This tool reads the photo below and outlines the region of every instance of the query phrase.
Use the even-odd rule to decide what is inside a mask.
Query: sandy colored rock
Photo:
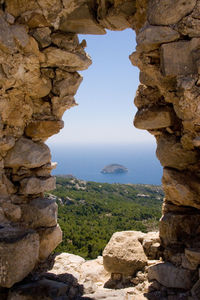
[[[149,267],[148,272],[148,277],[150,281],[152,280],[156,280],[164,286],[167,287],[174,288],[178,288],[186,290],[190,289],[192,287],[191,272],[185,269],[177,268],[173,265],[170,263],[161,263],[156,265]]]
[[[56,81],[55,79],[53,91],[56,95],[58,95],[62,98],[66,96],[73,95],[76,93],[78,88],[81,83],[83,78],[76,72],[71,73],[58,70],[56,73]]]
[[[1,256],[0,265],[0,283],[1,287],[5,287],[9,288],[15,283],[20,281],[32,271],[38,259],[39,247],[39,238],[38,234],[33,231],[20,229],[9,227],[4,227],[0,229],[1,236],[0,239],[0,258]]]
[[[136,39],[137,43],[137,49],[140,51],[148,51],[156,49],[163,43],[168,43],[177,40],[180,36],[178,32],[169,27],[163,26],[152,26],[148,24],[145,25],[139,32]]]
[[[21,218],[21,208],[17,205],[11,203],[7,203],[5,201],[2,205],[3,210],[6,217],[10,220],[14,222],[16,222],[20,220]]]
[[[126,231],[122,232],[118,232],[114,233],[109,242],[105,248],[103,252],[103,261],[104,267],[108,272],[113,273],[121,273],[125,275],[132,275],[139,270],[143,269],[147,263],[147,259],[142,246],[139,239],[143,235],[138,232],[132,231]]]
[[[165,192],[166,199],[177,205],[190,206],[197,208],[200,208],[200,202],[198,198],[198,197],[200,190],[199,183],[199,179],[196,177],[189,174],[185,174],[169,168],[164,168],[163,175],[163,180],[162,178],[164,192]]]
[[[16,142],[14,147],[9,151],[5,158],[5,166],[7,167],[14,168],[18,168],[22,166],[29,168],[35,168],[45,164],[49,162],[51,158],[50,152],[48,147],[44,144],[40,143],[35,143],[29,139],[22,137]]]
[[[167,107],[153,107],[149,108],[144,108],[138,111],[135,116],[134,122],[134,126],[139,129],[144,129],[149,130],[153,129],[169,127],[169,126],[173,125],[173,114],[171,109]]]
[[[148,232],[144,237],[142,243],[143,248],[146,255],[150,260],[159,259],[160,251],[159,249],[160,245],[160,241],[159,232]]]
[[[64,122],[62,121],[40,120],[42,121],[36,121],[29,123],[27,127],[25,128],[25,132],[26,136],[30,137],[34,140],[36,141],[41,140],[45,140],[49,137],[59,132],[64,126]]]
[[[57,227],[47,228],[49,229],[40,230],[39,234],[40,236],[40,241],[39,256],[39,260],[44,261],[51,253],[62,241],[62,232],[59,225],[55,226]]]
[[[38,42],[41,47],[44,48],[50,45],[51,43],[51,36],[50,38],[51,30],[50,31],[49,27],[44,27],[42,28],[38,28],[34,30],[33,35],[33,36]]]
[[[21,186],[20,190],[22,194],[34,194],[45,193],[43,192],[54,190],[56,186],[56,182],[55,177],[44,178],[40,178],[33,177],[29,178],[26,178],[20,181],[20,186]]]
[[[63,115],[66,110],[71,108],[77,105],[73,96],[67,96],[63,98],[55,97],[52,98],[52,111],[55,117],[60,118],[62,118]]]
[[[22,222],[23,222],[30,228],[48,227],[52,227],[56,225],[57,223],[57,205],[55,201],[56,200],[52,200],[43,198],[37,198],[32,200],[27,204],[25,204],[21,205],[22,215]]]
[[[198,239],[200,222],[198,212],[194,212],[191,214],[189,209],[189,213],[185,212],[186,213],[174,212],[167,213],[160,219],[159,229],[161,241],[162,246],[178,250],[178,248],[181,252],[184,247],[190,248],[192,247],[196,248],[200,244]],[[187,237],[192,237],[191,240]]]
[[[78,52],[74,53],[56,48],[54,47],[49,47],[43,51],[46,57],[46,62],[41,65],[44,67],[60,67],[61,69],[65,67],[73,68],[74,71],[79,70],[84,70],[88,68],[91,64],[92,63],[90,58],[88,55],[81,53]]]
[[[90,8],[89,8],[87,4],[82,4],[84,5],[80,6],[76,9],[70,14],[61,18],[60,22],[59,29],[65,32],[72,32],[82,34],[93,34],[97,35],[99,34],[101,35],[106,33],[105,29],[99,24],[98,23],[95,19]]]
[[[167,44],[162,45],[161,48],[161,65],[162,71],[165,76],[173,76],[182,75],[197,74],[197,67],[194,58],[192,54],[193,48],[194,46],[192,41],[178,41],[180,42],[175,42]],[[200,44],[200,38],[199,40],[198,38],[199,42]]]
[[[193,9],[195,7],[196,1],[197,0],[189,0],[186,2],[183,0],[157,0],[153,1],[149,1],[148,10],[148,19],[151,25],[167,25],[174,24],[181,20],[184,16],[188,15]]]
[[[156,154],[162,165],[162,166],[167,167],[176,168],[174,169],[182,170],[187,169],[189,166],[194,164],[198,162],[198,153],[195,151],[191,151],[184,149],[181,143],[175,136],[170,135],[166,135],[164,136],[162,135],[157,138],[157,147]]]

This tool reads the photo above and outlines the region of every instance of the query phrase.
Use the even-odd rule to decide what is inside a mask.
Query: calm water
[[[115,145],[111,146],[67,146],[57,147],[53,145],[50,145],[52,156],[52,161],[56,161],[58,164],[57,168],[53,172],[54,175],[63,174],[71,174],[80,179],[99,182],[116,183],[137,183],[154,184],[158,185],[161,184],[162,169],[159,162],[156,158],[155,153],[155,146],[144,146],[142,147],[130,145],[126,146],[119,146]],[[128,168],[128,173],[120,174],[101,174],[100,172],[105,165],[111,164],[112,163],[116,163],[121,164]]]

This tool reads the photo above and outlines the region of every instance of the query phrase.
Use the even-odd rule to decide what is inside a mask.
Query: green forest
[[[138,230],[146,232],[158,229],[158,222],[161,215],[161,206],[163,198],[163,191],[161,186],[130,184],[112,184],[81,181],[71,176],[57,176],[57,189],[50,194],[57,196],[55,197],[58,204],[58,221],[63,232],[63,242],[57,247],[56,252],[67,252],[79,255],[87,259],[92,259],[100,255],[114,232],[128,230]]]

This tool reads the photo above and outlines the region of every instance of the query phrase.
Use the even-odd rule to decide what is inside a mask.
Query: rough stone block
[[[171,135],[164,135],[166,136],[161,135],[161,136],[157,138],[157,147],[156,154],[162,165],[162,166],[167,167],[176,168],[174,169],[182,170],[187,169],[189,166],[194,164],[198,162],[198,154],[196,151],[192,151],[184,149],[180,141],[178,141],[176,137]]]
[[[45,140],[51,136],[59,132],[64,126],[64,122],[62,121],[61,121],[42,120],[38,121],[34,121],[28,124],[28,125],[25,129],[25,134],[29,137],[36,141],[39,140]]]
[[[0,286],[9,288],[15,283],[20,281],[30,273],[33,269],[38,259],[39,249],[39,238],[38,234],[33,231],[20,229],[9,227],[1,227],[0,230]]]
[[[151,282],[151,280],[156,280],[164,286],[170,288],[178,288],[186,290],[189,290],[192,286],[191,273],[189,270],[178,268],[173,265],[170,263],[160,263],[153,266],[149,267],[148,272],[148,278]]]
[[[191,206],[199,209],[200,207],[200,202],[199,197],[200,193],[199,178],[194,176],[195,175],[191,176],[191,174],[184,173],[168,168],[164,168],[162,181],[165,194],[167,200],[177,205],[187,206]]]
[[[144,129],[148,130],[162,128],[169,127],[173,125],[173,117],[174,117],[172,109],[171,109],[167,107],[160,107],[154,106],[156,107],[144,108],[142,109],[137,112],[135,116],[134,122],[134,126],[139,129]]]
[[[39,259],[42,261],[46,259],[51,253],[62,241],[62,232],[59,225],[56,225],[58,226],[46,229],[44,229],[39,231],[40,239],[40,240]]]
[[[138,238],[142,238],[144,236],[140,232],[130,231],[125,231],[123,232],[118,232],[114,233],[109,242],[105,248],[103,252],[103,261],[104,267],[108,272],[113,273],[120,273],[126,275],[132,275],[136,272],[143,269],[147,263],[147,258],[145,254],[142,246]]]
[[[5,158],[5,167],[14,168],[18,168],[23,166],[29,168],[34,168],[39,167],[51,161],[50,149],[44,144],[40,143],[35,143],[31,140],[23,137],[16,142],[14,147],[9,151]]]
[[[145,25],[139,32],[136,39],[137,43],[137,50],[142,51],[150,51],[158,48],[161,44],[166,43],[168,43],[177,40],[180,36],[178,32],[169,27],[163,26],[157,26]]]
[[[43,178],[44,179],[40,178],[32,177],[30,178],[26,178],[20,181],[20,187],[21,185],[20,192],[23,194],[34,194],[45,193],[43,192],[54,190],[56,186],[56,182],[55,177]]]
[[[195,48],[196,47],[193,42],[189,41],[178,41],[180,42],[175,42],[167,44],[162,45],[161,48],[161,67],[162,71],[165,76],[172,76],[196,74],[198,73],[197,68],[194,57],[193,56],[193,47]],[[199,41],[199,45],[200,43],[200,39],[198,39]]]
[[[51,47],[49,47],[43,51],[46,57],[46,62],[41,65],[44,67],[60,67],[61,69],[65,67],[70,67],[68,68],[75,70],[73,71],[80,70],[84,70],[88,68],[91,64],[92,62],[89,56],[85,54],[77,52],[75,53],[59,49],[60,48]]]
[[[57,205],[55,201],[56,200],[52,200],[43,198],[37,198],[33,200],[32,200],[27,204],[23,204],[21,205],[22,215],[22,220],[25,224],[31,228],[48,227],[52,227],[56,225],[57,223]]]
[[[97,22],[92,14],[92,12],[90,8],[89,8],[87,4],[83,4],[85,5],[80,6],[77,8],[71,13],[67,15],[62,17],[60,22],[59,29],[65,32],[72,32],[82,34],[90,34],[101,35],[106,33],[105,29]]]
[[[200,219],[198,213],[193,212],[193,215],[188,208],[189,213],[187,215],[187,212],[183,213],[174,212],[172,213],[167,213],[161,218],[159,226],[161,242],[161,245],[165,247],[170,247],[181,250],[185,247],[189,248],[194,247],[199,247],[200,242],[199,237]]]
[[[157,0],[153,1],[149,1],[148,10],[148,19],[151,25],[167,25],[174,24],[181,20],[183,17],[187,15],[192,11],[196,4],[196,0],[186,0],[188,1],[182,0]]]

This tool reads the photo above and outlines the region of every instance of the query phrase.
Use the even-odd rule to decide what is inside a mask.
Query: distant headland
[[[122,165],[118,164],[111,164],[106,166],[101,170],[102,175],[103,174],[119,174],[128,172],[128,169]]]

